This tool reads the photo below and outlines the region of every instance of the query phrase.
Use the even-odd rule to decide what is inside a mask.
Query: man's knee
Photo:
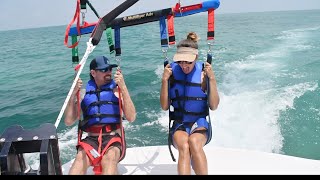
[[[120,151],[119,147],[113,146],[111,146],[106,152],[103,157],[103,160],[109,161],[113,161],[118,162],[120,157]]]

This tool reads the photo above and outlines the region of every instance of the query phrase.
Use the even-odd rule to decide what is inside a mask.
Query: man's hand
[[[123,76],[120,70],[117,70],[114,76],[114,80],[119,87],[122,88],[126,85],[125,84]]]

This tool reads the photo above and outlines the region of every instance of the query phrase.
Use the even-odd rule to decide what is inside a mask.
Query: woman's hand
[[[172,74],[172,69],[170,65],[171,64],[167,64],[164,69],[163,75],[162,78],[163,81],[168,81],[170,77]]]
[[[211,63],[210,65],[208,62],[205,62],[204,73],[209,79],[210,81],[210,79],[214,79],[215,78],[214,73],[212,69]]]

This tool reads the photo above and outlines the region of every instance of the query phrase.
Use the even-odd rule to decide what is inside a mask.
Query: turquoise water
[[[272,12],[232,14],[217,14],[215,26],[215,41],[212,51],[214,56],[213,65],[216,74],[220,98],[220,105],[216,111],[210,112],[213,126],[213,137],[208,146],[217,146],[246,149],[277,153],[320,160],[320,100],[319,96],[320,62],[320,10]],[[55,123],[73,81],[74,71],[71,59],[71,49],[66,48],[63,44],[65,30],[66,26],[6,31],[1,31],[0,36],[1,49],[0,54],[0,85],[0,95],[2,100],[0,104],[0,134],[10,125],[19,124],[28,129],[36,128],[43,123]],[[159,95],[163,65],[158,22],[152,23],[121,29],[122,60],[120,65],[126,81],[127,86],[137,109],[137,120],[131,124],[124,122],[128,147],[158,145],[166,145],[167,139],[168,113],[160,109]],[[204,62],[208,48],[206,44],[207,22],[207,17],[203,14],[175,19],[175,32],[177,41],[185,37],[189,31],[196,31],[201,36],[200,47],[201,54],[200,60]],[[76,133],[76,126],[66,127],[62,120],[58,127],[60,155],[63,163],[74,157],[77,138]],[[89,62],[94,56],[103,54],[109,57],[106,39],[103,37],[100,43],[90,55]],[[79,46],[80,59],[84,53],[89,35],[84,35]],[[81,76],[84,81],[89,80],[87,62]],[[171,58],[176,47],[171,47],[168,54]]]

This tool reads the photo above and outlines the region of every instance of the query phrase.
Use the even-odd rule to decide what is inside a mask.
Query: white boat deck
[[[320,175],[320,160],[314,160],[295,157],[271,153],[234,149],[224,148],[209,146],[205,146],[204,149],[206,153],[208,162],[208,169],[209,175],[227,175],[248,174],[252,175],[277,174],[289,175],[294,174],[298,175],[315,174]],[[129,148],[127,149],[126,156],[120,163],[118,167],[120,174],[127,175],[161,175],[159,174],[168,175],[177,175],[177,162],[172,161],[169,151],[168,146],[164,145],[165,146],[152,146]],[[62,166],[63,174],[68,174],[72,161],[70,161]],[[177,149],[171,148],[177,160],[178,158]],[[90,167],[87,174],[94,174]]]

